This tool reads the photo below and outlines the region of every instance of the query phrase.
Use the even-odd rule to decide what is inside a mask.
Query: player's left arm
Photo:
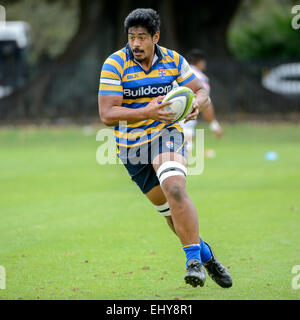
[[[221,137],[222,135],[222,128],[218,121],[217,121],[213,104],[211,104],[207,109],[203,110],[202,114],[209,124],[209,129],[214,132],[214,133],[217,137]]]
[[[191,89],[195,94],[195,99],[193,105],[193,111],[186,117],[185,122],[196,119],[199,113],[211,106],[211,101],[207,91],[203,86],[200,81],[196,76],[194,79],[183,85]]]

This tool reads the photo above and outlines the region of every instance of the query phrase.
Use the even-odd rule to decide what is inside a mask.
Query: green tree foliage
[[[296,3],[294,1],[272,0],[261,0],[249,1],[243,2],[232,24],[228,34],[229,47],[233,55],[237,58],[243,60],[249,59],[272,58],[283,58],[292,59],[300,57],[300,30],[294,30],[291,25],[291,21],[293,17],[291,10]]]

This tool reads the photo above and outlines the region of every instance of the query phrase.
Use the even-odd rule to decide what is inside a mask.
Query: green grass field
[[[208,277],[204,288],[193,288],[184,284],[185,266],[185,257],[178,239],[172,234],[164,220],[130,180],[125,169],[120,165],[98,165],[95,157],[98,144],[94,135],[85,135],[81,127],[59,128],[41,128],[29,127],[21,129],[0,128],[0,264],[6,268],[6,290],[0,290],[0,299],[204,299],[300,299],[300,290],[292,289],[292,267],[300,263],[300,126],[280,124],[253,124],[224,125],[224,137],[218,141],[209,131],[205,129],[205,149],[215,149],[217,157],[205,160],[205,168],[202,175],[188,177],[188,192],[198,208],[200,235],[212,245],[217,256],[230,271],[233,278],[233,288],[221,289]],[[279,160],[272,162],[264,160],[264,154],[271,149],[279,154]]]

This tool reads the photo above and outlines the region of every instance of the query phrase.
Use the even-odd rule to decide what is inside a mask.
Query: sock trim
[[[193,246],[199,246],[200,248],[200,244],[192,244],[188,245],[182,245],[183,248],[185,248]]]

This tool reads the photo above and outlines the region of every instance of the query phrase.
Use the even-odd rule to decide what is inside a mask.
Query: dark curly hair
[[[206,56],[204,52],[202,50],[198,49],[192,49],[192,50],[188,52],[186,56],[187,60],[190,64],[195,64],[200,61],[205,60],[206,60]]]
[[[142,8],[138,8],[131,12],[126,18],[124,24],[126,34],[128,34],[128,30],[132,27],[136,27],[140,26],[145,28],[151,35],[151,36],[155,36],[153,35],[160,30],[160,18],[158,14],[155,10],[148,8],[149,9]]]

